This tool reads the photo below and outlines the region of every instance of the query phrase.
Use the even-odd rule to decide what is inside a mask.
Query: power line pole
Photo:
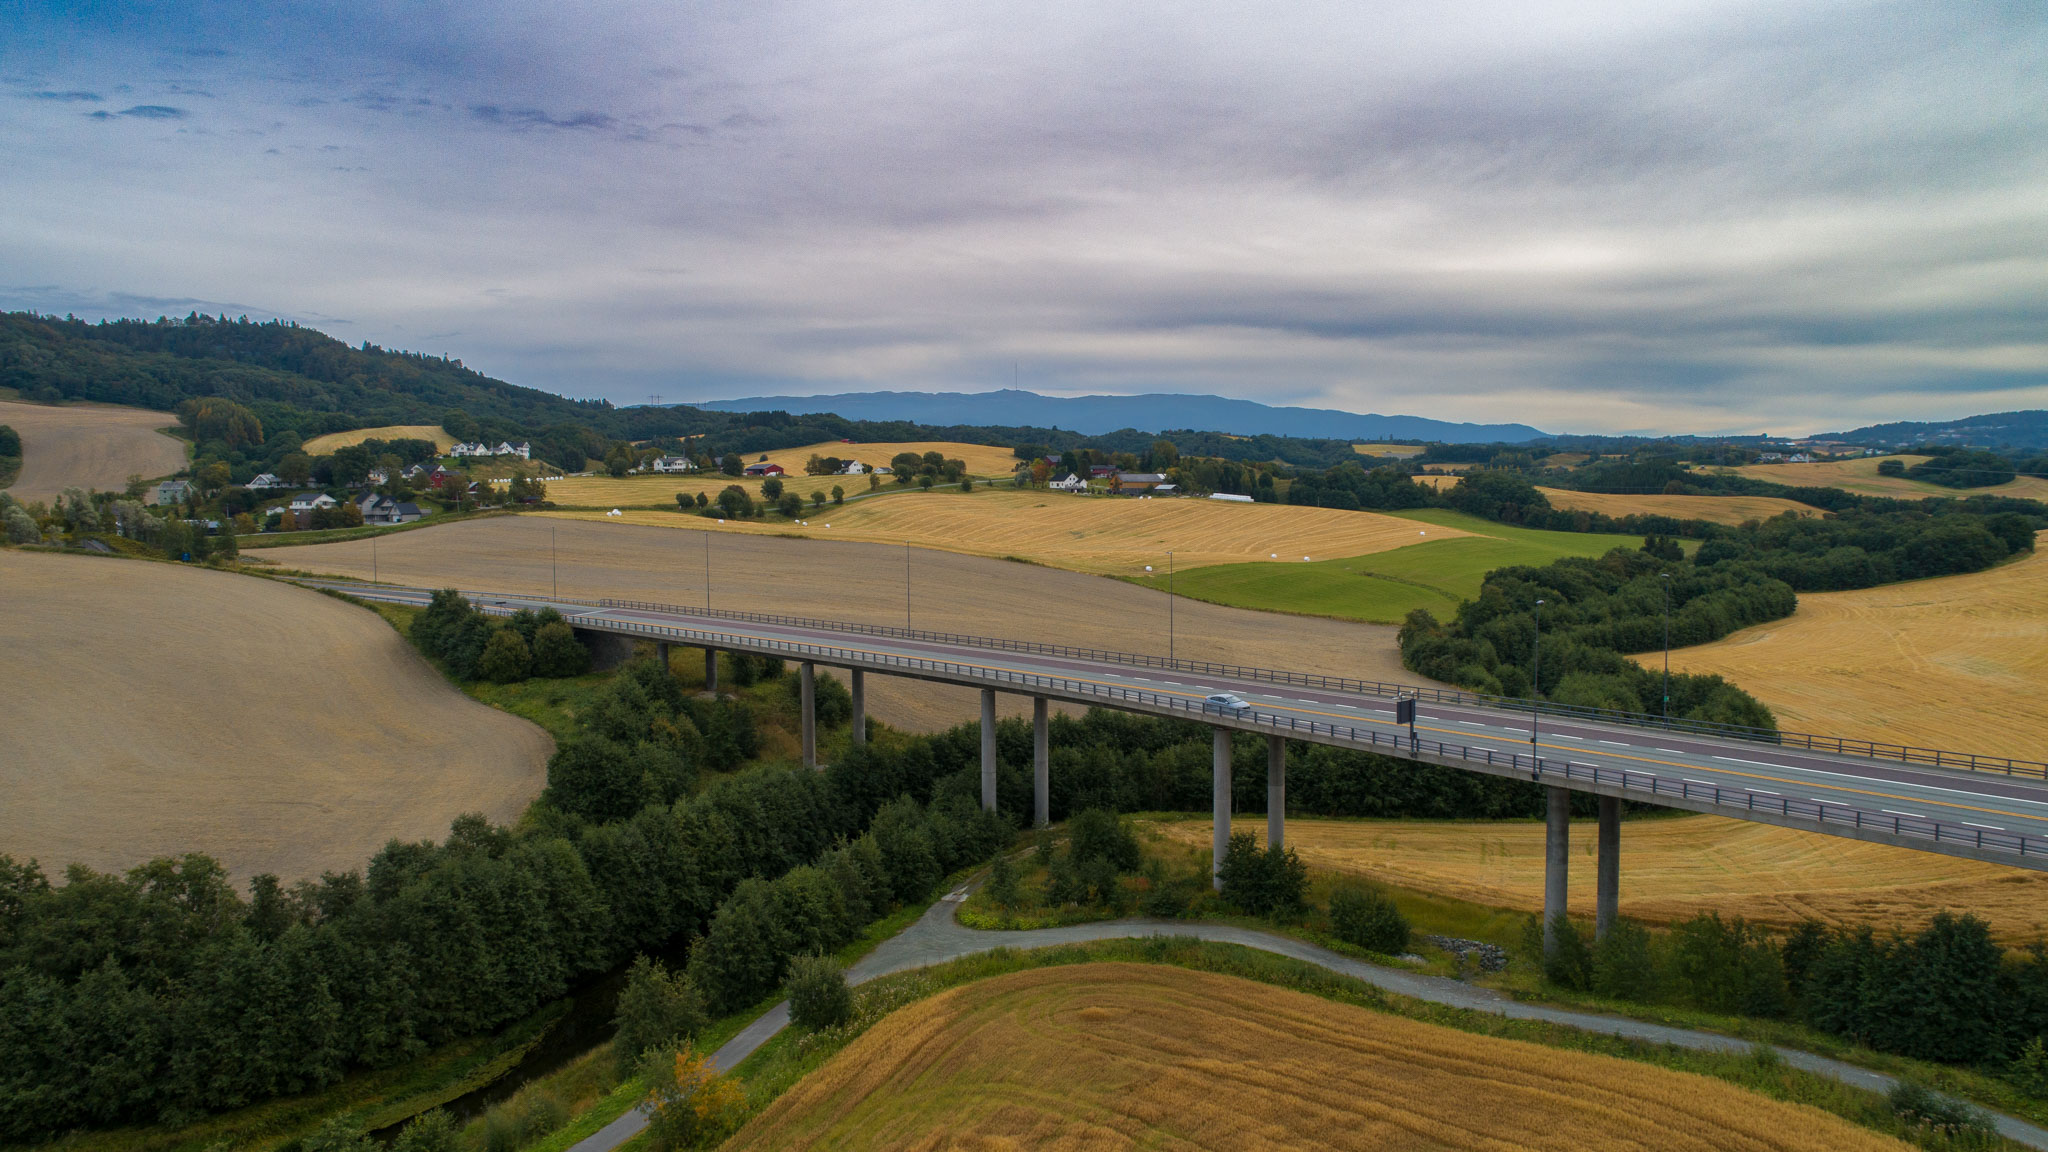
[[[558,569],[556,555],[556,527],[551,524],[550,531],[551,577],[551,597],[559,600]]]
[[[1540,609],[1544,602],[1541,598],[1535,601],[1534,613],[1536,629],[1535,633],[1533,681],[1531,695],[1532,712],[1530,741],[1533,761],[1538,758],[1538,733],[1540,710]]]

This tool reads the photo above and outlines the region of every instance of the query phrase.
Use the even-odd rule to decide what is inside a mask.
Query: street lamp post
[[[712,575],[710,542],[712,537],[708,530],[703,530],[703,536],[706,586],[705,605],[707,612],[711,609],[711,585]]]
[[[551,597],[559,600],[558,573],[556,554],[556,528],[551,525],[550,532],[551,576]]]
[[[1670,698],[1669,690],[1670,670],[1669,665],[1670,647],[1669,624],[1669,605],[1670,573],[1660,573],[1663,591],[1664,638],[1663,704],[1662,715],[1668,722]]]
[[[1170,549],[1167,554],[1169,562],[1169,661],[1172,662],[1174,658],[1174,600],[1173,577],[1174,568],[1173,553]]]
[[[1530,741],[1533,761],[1537,759],[1539,718],[1540,714],[1540,609],[1544,602],[1541,598],[1535,601],[1534,613],[1536,626],[1533,665],[1534,669],[1531,696],[1532,713]]]
[[[904,551],[905,559],[906,620],[906,630],[912,630],[911,571],[911,554],[910,545],[906,542]]]

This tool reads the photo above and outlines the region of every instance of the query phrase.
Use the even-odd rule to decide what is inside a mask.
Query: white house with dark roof
[[[697,465],[686,456],[659,456],[650,463],[649,468],[656,473],[687,473],[697,470]]]
[[[245,487],[252,490],[282,489],[291,487],[273,473],[264,472],[251,479]]]
[[[155,502],[160,505],[179,503],[188,500],[193,492],[193,485],[187,480],[168,480],[160,483],[155,490]]]

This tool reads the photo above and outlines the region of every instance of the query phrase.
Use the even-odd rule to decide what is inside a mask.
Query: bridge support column
[[[995,811],[997,807],[996,730],[996,695],[993,689],[983,689],[981,695],[980,743],[981,747],[981,794],[982,806],[989,811]]]
[[[659,665],[665,675],[671,674],[670,663],[670,643],[659,640],[656,644]]]
[[[1597,845],[1596,939],[1604,939],[1615,922],[1618,912],[1620,830],[1619,826],[1621,803],[1620,798],[1603,796],[1599,799]]]
[[[1232,742],[1230,729],[1218,726],[1212,729],[1213,752],[1212,809],[1213,828],[1212,843],[1212,887],[1219,892],[1222,888],[1221,869],[1227,852],[1232,811]]]
[[[1543,920],[1543,946],[1546,957],[1554,954],[1556,947],[1556,920],[1566,914],[1568,889],[1570,790],[1560,787],[1548,787]]]
[[[1044,828],[1049,824],[1049,740],[1048,721],[1049,703],[1045,697],[1034,697],[1032,725],[1033,735],[1033,765],[1034,827]]]
[[[1269,735],[1267,739],[1268,746],[1267,787],[1268,828],[1267,842],[1270,851],[1279,852],[1284,845],[1285,805],[1285,739],[1278,735]]]
[[[800,664],[800,698],[802,761],[805,768],[815,770],[817,766],[815,690],[815,664],[807,661]]]
[[[717,659],[717,650],[707,647],[704,651],[704,677],[706,690],[715,696],[718,690]]]
[[[857,746],[866,744],[866,722],[864,680],[864,672],[859,669],[849,669],[851,704],[851,739],[853,744]]]

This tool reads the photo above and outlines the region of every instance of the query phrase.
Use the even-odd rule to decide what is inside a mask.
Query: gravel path
[[[1210,923],[1136,918],[1027,931],[995,932],[964,928],[954,917],[969,889],[962,887],[934,904],[919,920],[847,970],[848,982],[857,984],[899,971],[924,967],[1004,946],[1025,949],[1098,940],[1161,936],[1187,937],[1241,945],[1294,958],[1358,979],[1395,994],[1514,1019],[1544,1021],[1590,1031],[1703,1051],[1747,1052],[1754,1044],[1736,1038],[1616,1017],[1517,1002],[1485,988],[1367,963],[1291,938],[1252,929]],[[1872,1091],[1887,1092],[1898,1083],[1893,1077],[1800,1050],[1776,1048],[1787,1064]],[[717,1050],[712,1059],[717,1068],[731,1069],[789,1024],[788,1006],[781,1003]],[[633,1110],[571,1148],[570,1152],[609,1152],[645,1127],[645,1117]],[[1993,1123],[2001,1134],[2021,1144],[2048,1152],[2048,1129],[1993,1112]]]

